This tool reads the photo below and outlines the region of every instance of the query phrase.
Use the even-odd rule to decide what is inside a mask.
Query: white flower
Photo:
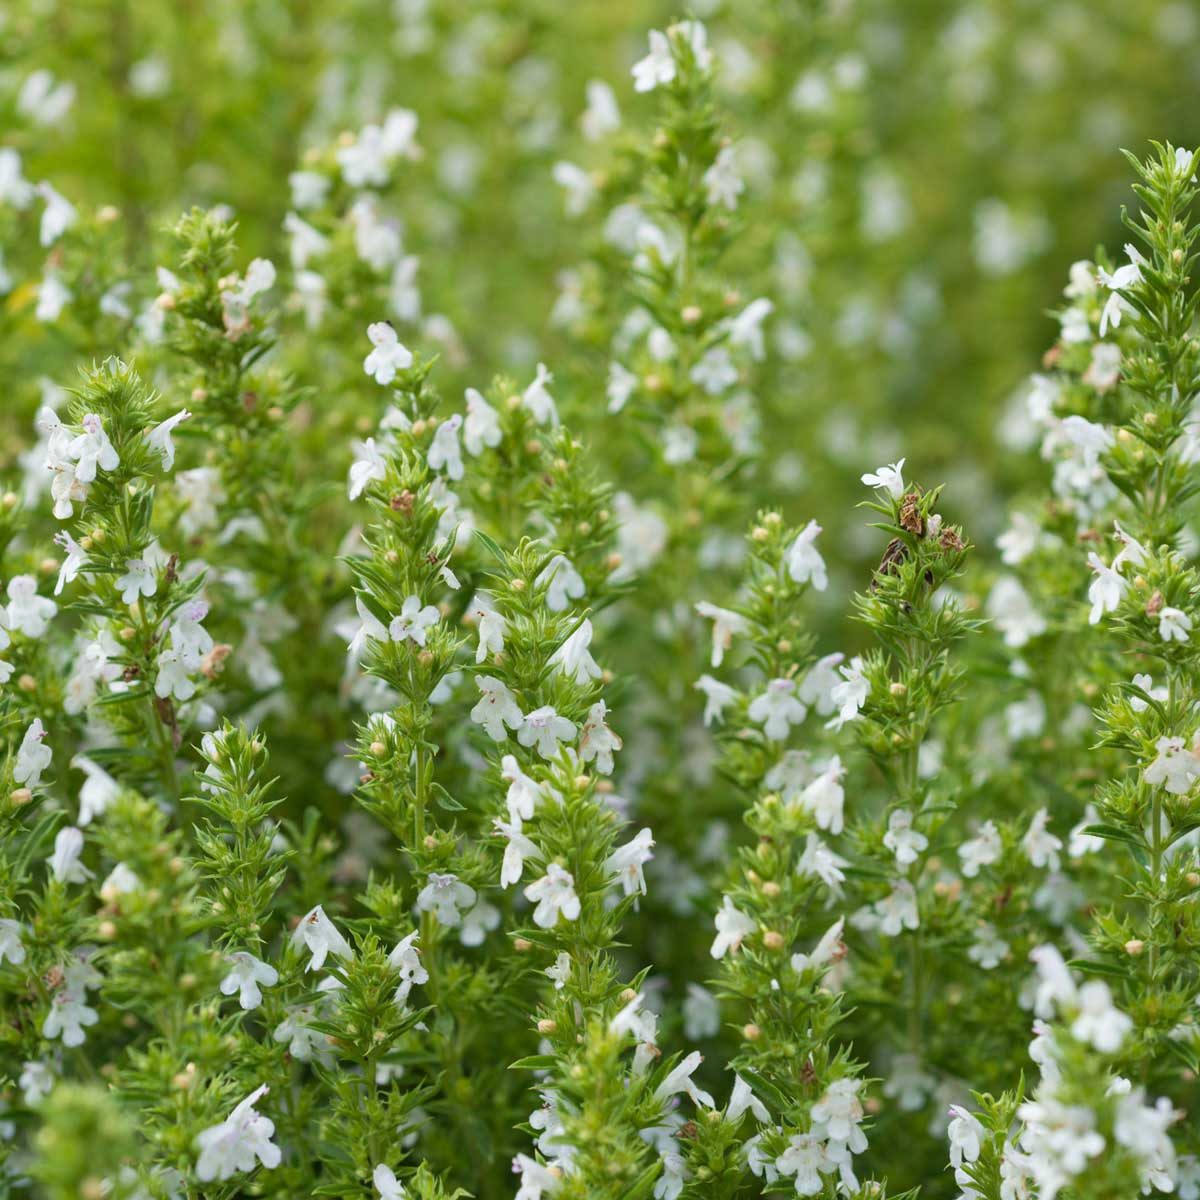
[[[567,608],[570,601],[581,599],[585,593],[585,585],[582,577],[568,559],[560,554],[556,554],[536,577],[533,584],[537,588],[547,587],[546,601],[547,607],[553,612],[560,612]]]
[[[724,896],[721,908],[716,912],[714,920],[717,934],[710,949],[711,956],[715,959],[721,959],[728,952],[736,953],[744,939],[755,931],[756,925],[751,917],[737,908],[729,896]]]
[[[37,787],[40,782],[43,771],[51,764],[52,752],[49,746],[44,744],[46,733],[42,722],[39,718],[34,720],[26,730],[16,756],[13,768],[13,778],[16,783],[31,788]]]
[[[1007,942],[1000,938],[994,926],[984,921],[978,928],[974,941],[967,951],[968,958],[986,970],[994,969],[1006,956],[1010,948]]]
[[[1133,311],[1118,293],[1128,289],[1141,281],[1142,277],[1141,268],[1145,263],[1145,259],[1133,246],[1127,243],[1124,248],[1131,262],[1110,273],[1103,268],[1098,269],[1099,282],[1112,292],[1102,310],[1099,325],[1099,337],[1104,338],[1110,325],[1114,328],[1119,326],[1124,312]]]
[[[660,85],[669,83],[674,80],[676,72],[675,60],[667,35],[657,30],[649,30],[649,54],[634,64],[631,73],[633,77],[635,91],[641,93],[651,91]]]
[[[16,920],[9,918],[0,918],[0,965],[6,960],[15,965],[19,965],[25,961],[26,952],[21,940],[22,926]]]
[[[119,466],[119,457],[109,439],[99,416],[90,412],[81,419],[83,432],[75,437],[70,444],[68,452],[75,461],[74,476],[79,482],[85,484],[93,482],[99,469],[111,472]]]
[[[385,1164],[381,1163],[374,1168],[372,1179],[381,1200],[403,1200],[407,1196],[407,1192],[397,1179],[393,1170]]]
[[[822,532],[822,528],[816,521],[810,520],[803,530],[795,539],[786,552],[784,559],[790,577],[794,582],[801,584],[811,581],[813,587],[819,591],[825,591],[828,581],[825,562],[815,546],[815,539]]]
[[[1069,970],[1056,947],[1048,944],[1033,948],[1029,957],[1037,966],[1038,978],[1033,1010],[1040,1019],[1049,1020],[1054,1017],[1056,1006],[1071,1007],[1077,1002],[1077,991]]]
[[[834,895],[841,895],[841,885],[846,878],[842,869],[848,865],[846,861],[829,848],[816,833],[809,833],[806,837],[805,848],[796,866],[797,875],[805,876],[812,875],[820,879]]]
[[[774,310],[774,304],[767,298],[758,298],[749,303],[744,310],[729,321],[729,343],[734,346],[745,346],[754,360],[761,360],[765,354],[765,348],[762,325],[766,319]]]
[[[1103,1053],[1114,1053],[1120,1048],[1125,1036],[1133,1027],[1132,1020],[1113,1005],[1110,989],[1102,980],[1090,980],[1079,988],[1077,1000],[1079,1008],[1071,1025],[1071,1034],[1078,1040],[1090,1043],[1095,1049]]]
[[[782,1175],[795,1177],[796,1194],[802,1196],[815,1196],[826,1190],[820,1174],[828,1174],[836,1170],[836,1165],[829,1156],[822,1138],[812,1132],[791,1135],[785,1150],[774,1161],[775,1169]]]
[[[388,322],[376,322],[368,326],[367,334],[374,348],[364,360],[364,371],[380,385],[389,385],[398,372],[412,366],[413,354],[400,343],[395,329]]]
[[[1180,609],[1169,606],[1161,608],[1159,615],[1159,635],[1164,642],[1177,641],[1183,643],[1188,641],[1192,623],[1191,617]]]
[[[1022,840],[1022,847],[1031,864],[1040,868],[1045,867],[1052,871],[1058,871],[1060,863],[1059,853],[1063,846],[1062,840],[1048,831],[1049,814],[1047,809],[1043,807],[1036,812]]]
[[[274,1123],[256,1111],[254,1105],[270,1090],[263,1084],[239,1104],[225,1121],[200,1133],[195,1140],[200,1152],[196,1167],[197,1178],[202,1182],[225,1181],[236,1173],[253,1171],[259,1161],[267,1170],[277,1167],[281,1160],[281,1150],[270,1141],[274,1133]]]
[[[885,897],[875,902],[874,909],[880,920],[879,929],[886,936],[898,936],[903,928],[914,930],[919,927],[919,915],[914,887],[907,879],[900,879],[895,882],[891,892]]]
[[[66,585],[77,578],[87,558],[87,553],[72,537],[66,530],[61,530],[54,536],[54,541],[66,551],[66,556],[61,564],[54,592],[55,596],[60,595]],[[6,614],[0,610],[0,625],[3,625]]]
[[[9,602],[7,606],[7,618],[8,628],[19,632],[32,639],[41,638],[57,611],[57,605],[52,599],[38,595],[36,578],[30,574],[13,576],[7,587]]]
[[[704,1059],[698,1051],[693,1051],[666,1075],[655,1091],[655,1098],[661,1102],[679,1093],[687,1094],[694,1104],[712,1109],[716,1108],[715,1100],[710,1094],[697,1088],[691,1077]]]
[[[468,452],[474,457],[478,457],[486,447],[496,447],[502,438],[502,433],[497,412],[475,388],[467,388],[465,393],[466,405],[466,415],[463,427],[463,442]]]
[[[1157,756],[1143,772],[1144,781],[1155,786],[1164,786],[1169,793],[1176,795],[1187,795],[1200,772],[1200,759],[1194,752],[1187,749],[1181,737],[1162,737],[1156,742]]]
[[[1127,581],[1113,568],[1106,565],[1095,552],[1089,552],[1087,561],[1095,576],[1088,589],[1088,598],[1092,606],[1089,615],[1089,624],[1097,624],[1104,613],[1116,610],[1128,585]]]
[[[39,1061],[25,1061],[18,1083],[22,1091],[22,1099],[27,1107],[36,1107],[50,1092],[54,1087],[55,1078],[47,1063]]]
[[[438,622],[440,614],[437,608],[431,605],[422,606],[419,596],[409,595],[403,603],[400,614],[392,619],[387,630],[392,641],[397,642],[408,640],[421,647],[426,645],[427,631]]]
[[[513,1200],[542,1200],[544,1194],[554,1195],[562,1181],[561,1171],[554,1167],[548,1167],[523,1154],[518,1154],[513,1160],[513,1172],[521,1176],[521,1185]]]
[[[101,898],[107,903],[113,903],[119,896],[130,894],[139,891],[142,886],[141,880],[132,869],[122,862],[118,862],[102,882],[100,889]]]
[[[22,174],[21,156],[18,151],[10,147],[0,147],[0,203],[8,204],[19,210],[27,209],[37,191],[34,187]]]
[[[646,884],[643,872],[644,865],[654,858],[651,848],[655,845],[651,829],[643,828],[631,841],[613,851],[606,860],[606,870],[620,880],[625,896],[646,895]]]
[[[928,840],[924,835],[913,829],[913,814],[905,809],[896,809],[890,814],[887,830],[883,837],[883,844],[894,853],[898,865],[904,867],[916,862],[921,852],[927,848]]]
[[[481,725],[493,740],[499,742],[506,738],[505,726],[515,731],[522,728],[525,719],[511,692],[501,680],[491,676],[477,676],[475,681],[482,697],[472,709],[470,715],[472,721]]]
[[[536,904],[532,921],[541,928],[550,929],[556,925],[560,915],[568,921],[576,920],[580,914],[580,901],[574,889],[574,877],[556,863],[549,863],[545,876],[524,888],[525,897]]]
[[[1068,853],[1071,858],[1076,859],[1103,849],[1104,839],[1086,832],[1087,828],[1100,822],[1099,814],[1094,805],[1089,802],[1080,821],[1070,830],[1068,844]]]
[[[432,471],[444,470],[450,480],[458,480],[463,477],[464,467],[458,440],[458,434],[463,422],[462,415],[454,414],[438,426],[427,454],[427,463]]]
[[[689,378],[711,396],[719,396],[737,383],[739,376],[738,370],[725,346],[715,346],[706,352],[691,370]]]
[[[620,128],[620,113],[613,90],[607,83],[599,80],[590,80],[586,86],[587,107],[580,119],[581,130],[588,141],[597,141]]]
[[[707,674],[703,674],[693,686],[705,695],[705,704],[703,721],[706,728],[714,722],[719,723],[726,708],[738,698],[738,691]]]
[[[467,909],[476,902],[476,890],[451,873],[431,873],[416,899],[415,908],[417,912],[433,912],[440,924],[449,927],[457,927],[461,921],[460,909]]]
[[[748,707],[748,716],[753,721],[763,724],[765,737],[772,741],[783,741],[788,737],[791,726],[802,724],[807,714],[807,709],[794,694],[796,688],[795,679],[777,678],[769,681],[765,690],[751,701]]]
[[[830,705],[838,711],[827,723],[825,727],[839,731],[845,723],[855,720],[869,697],[871,685],[864,672],[865,663],[861,656],[854,656],[848,664],[837,668],[841,678],[829,688],[828,696]]]
[[[738,199],[746,187],[737,169],[735,152],[732,146],[724,146],[718,152],[712,164],[705,172],[703,178],[709,205],[713,207],[722,206],[731,211],[737,209]]]
[[[312,954],[305,971],[321,970],[329,953],[345,959],[354,957],[350,946],[325,913],[321,905],[317,905],[301,919],[292,936],[292,943],[296,946],[303,944]]]
[[[1034,608],[1031,598],[1015,577],[1005,576],[997,580],[990,593],[986,605],[987,612],[1002,634],[1005,645],[1013,649],[1022,647],[1032,638],[1044,633],[1047,627],[1045,619]]]
[[[834,1142],[844,1144],[853,1153],[862,1153],[867,1147],[867,1140],[860,1126],[864,1116],[864,1108],[857,1093],[862,1081],[845,1076],[829,1084],[822,1096],[812,1107],[813,1132]]]
[[[524,716],[517,735],[520,745],[534,748],[545,759],[552,759],[557,755],[560,742],[572,739],[577,731],[574,723],[559,715],[553,706],[546,705],[534,710]]]
[[[615,360],[610,364],[606,392],[608,403],[608,413],[615,414],[621,412],[640,383],[640,377]]]
[[[143,559],[128,559],[125,564],[127,572],[116,579],[115,585],[120,592],[123,603],[128,604],[134,603],[140,594],[147,597],[155,595],[157,587],[157,578],[152,566]]]
[[[1115,557],[1112,565],[1114,570],[1120,570],[1123,565],[1127,563],[1135,568],[1144,565],[1147,559],[1147,551],[1142,545],[1122,528],[1118,522],[1114,521],[1115,536],[1120,543],[1122,548]]]
[[[713,621],[711,666],[715,668],[720,666],[726,652],[730,649],[733,637],[747,633],[749,629],[748,621],[739,614],[712,604],[706,601],[695,603],[695,611],[702,617]]]
[[[348,658],[353,663],[359,662],[368,640],[386,641],[389,633],[383,624],[369,609],[359,594],[355,596],[355,606],[359,621],[359,626],[348,645]]]
[[[531,819],[542,797],[539,785],[522,771],[515,757],[511,754],[503,756],[501,763],[501,778],[510,784],[505,799],[511,819],[515,822]]]
[[[39,240],[42,247],[49,247],[76,222],[77,216],[76,208],[47,182],[43,181],[36,186],[37,193],[45,202],[46,206],[41,219],[39,235]]]
[[[413,986],[427,983],[429,976],[421,962],[417,945],[418,934],[414,932],[404,937],[388,955],[388,964],[400,974],[400,981],[394,996],[394,1002],[401,1006],[405,1004]]]
[[[1005,565],[1014,566],[1025,560],[1037,547],[1041,534],[1040,528],[1034,520],[1024,513],[1014,512],[1008,529],[996,539],[996,546],[1001,552],[1001,560]]]
[[[697,1040],[716,1036],[720,1028],[720,1008],[716,997],[707,989],[693,982],[688,982],[686,990],[686,995],[682,1005],[685,1036],[690,1040]]]
[[[975,1116],[957,1104],[950,1107],[951,1119],[948,1126],[947,1134],[950,1145],[950,1165],[957,1170],[965,1164],[975,1163],[980,1156],[985,1130]]]
[[[522,398],[523,405],[531,414],[538,425],[558,426],[558,416],[554,400],[546,386],[553,381],[553,376],[544,363],[538,362],[535,379],[525,388]]]
[[[867,486],[886,490],[891,497],[896,500],[901,499],[905,492],[905,485],[902,474],[906,459],[902,457],[898,462],[877,468],[875,472],[866,473],[861,476],[861,482]]]
[[[574,163],[560,160],[552,166],[552,179],[564,190],[566,212],[568,216],[578,216],[584,213],[591,204],[596,194],[596,187],[589,173]]]
[[[175,447],[172,435],[177,426],[192,415],[188,410],[183,409],[160,423],[144,434],[144,438],[151,449],[157,451],[161,456],[163,469],[169,471],[173,469],[175,458]]]
[[[68,80],[58,80],[50,70],[43,68],[34,71],[25,78],[17,94],[16,104],[19,112],[38,125],[52,127],[61,124],[69,112],[76,95],[75,85]]]
[[[82,988],[78,989],[65,985],[52,997],[50,1009],[42,1025],[42,1036],[52,1040],[60,1035],[64,1046],[75,1047],[83,1044],[86,1038],[83,1028],[95,1025],[99,1019],[98,1013],[86,1003],[86,991]]]
[[[557,954],[554,964],[545,970],[545,974],[553,980],[556,992],[562,990],[570,974],[571,962],[570,955],[565,951],[561,951]]]
[[[791,957],[791,967],[798,973],[810,968],[822,966],[839,960],[845,956],[845,947],[842,941],[842,936],[844,929],[844,918],[840,918],[825,933],[814,948],[811,954],[797,953]]]
[[[229,971],[220,982],[221,995],[230,996],[238,992],[240,1008],[247,1011],[257,1009],[262,1001],[261,987],[272,987],[278,982],[278,973],[275,968],[246,951],[237,951],[227,956],[226,962],[232,964]]]
[[[508,823],[498,818],[494,822],[494,828],[507,840],[502,860],[500,882],[501,887],[505,889],[519,882],[527,859],[539,860],[543,857],[540,849],[523,833],[520,817],[510,816]]]
[[[978,875],[980,867],[990,865],[999,860],[1003,849],[1002,841],[998,830],[993,820],[987,820],[980,829],[976,837],[965,842],[958,848],[963,876],[972,878]]]
[[[571,633],[551,656],[549,662],[554,665],[564,674],[572,678],[579,684],[586,684],[590,680],[601,678],[602,672],[592,656],[589,649],[593,636],[593,628],[590,620],[585,618],[575,630]]]
[[[818,827],[836,835],[841,833],[844,827],[844,791],[841,781],[846,773],[838,755],[833,755],[823,768],[804,788],[799,797],[799,803],[802,809],[813,814]]]

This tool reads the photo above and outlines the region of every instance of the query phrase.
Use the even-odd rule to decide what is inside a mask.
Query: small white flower
[[[158,424],[144,435],[147,445],[161,455],[163,469],[169,471],[173,469],[175,458],[175,447],[172,435],[177,426],[192,415],[188,410],[183,409]]]
[[[50,184],[43,181],[37,185],[36,191],[46,204],[40,223],[39,239],[41,247],[50,247],[75,223],[77,216],[76,208]]]
[[[115,584],[121,594],[122,602],[128,605],[134,603],[140,595],[148,597],[155,595],[157,587],[157,578],[152,566],[143,559],[128,559],[125,564],[127,572],[116,579]]]
[[[1161,737],[1156,743],[1157,756],[1144,770],[1143,777],[1147,783],[1153,786],[1162,786],[1172,795],[1185,795],[1190,791],[1200,773],[1200,757],[1187,748],[1181,737]]]
[[[811,968],[825,965],[839,960],[845,956],[846,949],[842,941],[842,936],[844,929],[844,918],[839,918],[825,933],[814,948],[811,954],[797,953],[791,957],[791,967],[798,973]]]
[[[890,814],[887,830],[883,837],[883,844],[894,853],[897,863],[900,867],[911,865],[928,846],[928,839],[922,834],[913,829],[913,814],[905,809],[896,809]]]
[[[915,890],[911,882],[905,879],[895,881],[891,892],[885,897],[875,903],[874,908],[879,918],[879,930],[886,936],[898,936],[902,929],[916,930],[919,926],[919,917]]]
[[[60,568],[54,592],[55,596],[60,595],[66,585],[78,577],[87,559],[87,553],[72,537],[66,530],[61,530],[54,536],[54,541],[67,552]],[[0,625],[2,625],[6,613],[0,612]]]
[[[393,1170],[385,1164],[380,1163],[374,1169],[372,1178],[375,1188],[382,1200],[403,1200],[407,1196],[407,1192],[397,1179]]]
[[[0,964],[6,959],[14,965],[19,965],[25,961],[26,952],[21,940],[22,927],[18,921],[10,918],[0,918]]]
[[[501,763],[501,778],[510,784],[505,798],[511,821],[518,822],[532,818],[543,795],[537,783],[522,771],[515,757],[510,754],[503,756]]]
[[[43,771],[51,764],[52,752],[49,746],[44,744],[46,733],[42,722],[39,718],[34,720],[26,730],[16,756],[13,768],[13,777],[16,784],[26,786],[32,789],[39,785]]]
[[[1159,622],[1159,635],[1164,642],[1177,641],[1183,643],[1188,642],[1192,623],[1191,617],[1180,609],[1166,605],[1158,614]]]
[[[1035,867],[1046,868],[1053,872],[1059,869],[1060,861],[1059,852],[1062,848],[1062,840],[1048,831],[1049,814],[1047,809],[1043,807],[1036,812],[1022,840],[1022,847],[1029,860]]]
[[[379,384],[385,386],[391,383],[399,371],[404,370],[412,365],[413,355],[399,340],[395,329],[388,322],[375,322],[368,326],[367,334],[374,348],[364,360],[364,371]]]
[[[548,929],[555,927],[560,916],[569,921],[576,920],[580,914],[580,902],[574,888],[573,876],[556,863],[549,863],[545,876],[524,888],[524,896],[536,905],[533,915],[533,922],[541,928]]]
[[[557,755],[560,742],[572,739],[577,731],[574,723],[559,715],[553,706],[546,705],[534,710],[524,716],[517,735],[519,743],[524,746],[534,748],[546,760],[552,759]]]
[[[52,599],[38,595],[36,578],[32,575],[15,575],[8,584],[7,593],[9,600],[7,607],[7,620],[8,628],[19,632],[32,639],[42,638],[50,622],[57,612],[57,605]]]
[[[655,1091],[655,1098],[661,1102],[677,1094],[686,1094],[698,1106],[702,1106],[712,1109],[716,1108],[715,1100],[710,1094],[697,1088],[691,1077],[703,1061],[702,1055],[694,1050],[666,1075]]]
[[[400,614],[393,618],[388,627],[389,636],[393,642],[411,641],[418,646],[425,647],[428,630],[438,623],[440,615],[438,609],[431,605],[422,606],[419,596],[409,595],[403,603]]]
[[[702,618],[713,620],[711,666],[715,668],[720,666],[723,661],[725,653],[731,648],[733,637],[747,633],[749,629],[748,621],[739,614],[712,604],[706,601],[695,603],[695,610]]]
[[[950,1145],[950,1165],[957,1170],[965,1164],[975,1163],[979,1158],[985,1133],[983,1126],[973,1115],[960,1106],[954,1104],[950,1109],[951,1118],[947,1130],[947,1134]]]
[[[462,917],[459,910],[471,908],[477,898],[475,889],[459,880],[453,873],[430,873],[426,884],[418,894],[415,906],[417,912],[431,911],[440,923],[447,927],[455,927],[461,923]]]
[[[590,620],[585,618],[575,630],[571,633],[551,656],[550,663],[554,665],[564,674],[574,679],[577,683],[586,685],[588,681],[601,678],[602,672],[592,656],[589,649],[593,636],[593,628]]]
[[[811,582],[816,591],[825,591],[828,581],[825,562],[815,545],[815,539],[822,531],[821,526],[815,521],[810,520],[803,530],[794,540],[786,552],[784,559],[790,578],[797,584]]]
[[[893,500],[900,500],[905,492],[905,485],[902,474],[906,459],[902,457],[898,462],[877,468],[875,472],[862,474],[861,481],[866,486],[886,490]]]
[[[718,152],[712,164],[705,172],[703,178],[709,205],[713,207],[721,206],[731,211],[737,208],[739,198],[746,187],[737,169],[736,154],[732,146],[724,146]]]
[[[429,976],[421,961],[417,944],[419,936],[414,931],[402,939],[390,953],[388,957],[389,965],[399,973],[400,981],[394,996],[394,1003],[403,1006],[406,1002],[413,986],[427,983]]]
[[[536,577],[533,584],[537,588],[547,587],[546,601],[547,607],[553,612],[560,612],[567,608],[570,601],[582,599],[585,593],[585,585],[582,577],[568,559],[560,554],[556,554]]]
[[[238,993],[240,1007],[247,1011],[257,1009],[262,1001],[261,987],[272,987],[278,982],[278,973],[275,968],[246,951],[237,951],[227,956],[226,961],[231,964],[230,969],[221,981],[220,990],[223,995],[228,996]]]
[[[999,860],[1003,850],[1003,845],[998,829],[993,821],[988,819],[980,829],[976,837],[965,842],[958,848],[963,876],[970,878],[977,876],[980,868],[994,863]]]
[[[992,924],[985,922],[978,928],[974,941],[967,951],[967,957],[985,970],[995,969],[1009,952],[1009,944],[1000,937]]]
[[[624,741],[607,725],[607,706],[605,701],[599,700],[590,707],[579,737],[578,752],[581,762],[586,763],[595,760],[597,771],[604,775],[611,774],[614,766],[613,754],[621,750]]]
[[[751,917],[737,908],[729,896],[724,896],[721,908],[716,912],[714,920],[717,934],[710,949],[711,958],[720,959],[728,952],[736,953],[744,939],[755,931],[756,925]]]
[[[197,1178],[202,1182],[225,1181],[236,1173],[253,1171],[259,1162],[267,1169],[278,1167],[282,1157],[280,1149],[270,1141],[274,1133],[274,1123],[256,1111],[254,1105],[270,1090],[263,1084],[239,1104],[225,1121],[202,1132],[195,1139],[200,1152],[196,1167]]]
[[[466,415],[463,427],[463,442],[468,452],[474,457],[481,455],[485,447],[496,447],[502,438],[502,433],[497,412],[475,388],[467,388],[465,393],[466,405]]]
[[[558,426],[558,417],[555,402],[546,386],[553,381],[553,376],[544,363],[538,362],[535,379],[526,388],[522,397],[523,406],[528,410],[537,424]]]
[[[791,726],[802,724],[807,714],[807,709],[795,695],[796,686],[795,679],[777,678],[769,681],[764,691],[750,702],[747,712],[750,719],[764,726],[764,733],[769,741],[783,741],[788,737]]]
[[[606,870],[620,881],[625,896],[646,895],[646,884],[643,872],[644,865],[653,859],[652,849],[654,841],[650,828],[643,828],[631,841],[613,851],[606,860]]]
[[[1078,1011],[1071,1025],[1071,1033],[1076,1039],[1089,1043],[1097,1050],[1103,1053],[1114,1053],[1119,1050],[1125,1036],[1133,1027],[1132,1020],[1113,1005],[1111,993],[1107,984],[1099,980],[1090,980],[1080,987],[1078,993]]]
[[[292,943],[296,946],[304,945],[312,954],[305,971],[321,970],[330,953],[345,959],[350,959],[354,956],[351,947],[324,912],[322,905],[317,905],[301,919],[292,936]]]
[[[84,484],[93,482],[99,469],[112,472],[119,466],[119,457],[104,429],[101,418],[95,413],[84,414],[81,423],[83,431],[71,441],[68,452],[76,462],[74,473],[76,480]]]
[[[463,478],[464,468],[458,438],[463,419],[461,415],[454,414],[438,426],[427,454],[427,463],[431,470],[436,471],[444,470],[448,478],[456,481]]]
[[[1104,613],[1116,610],[1128,585],[1127,581],[1113,568],[1106,565],[1095,552],[1089,552],[1087,561],[1095,576],[1088,589],[1088,598],[1092,606],[1089,615],[1089,623],[1094,625],[1098,623]]]
[[[705,695],[705,704],[703,719],[705,727],[721,722],[724,710],[738,698],[738,691],[707,674],[703,674],[693,686]]]
[[[25,1061],[18,1083],[22,1091],[22,1099],[27,1107],[34,1107],[49,1095],[55,1083],[55,1078],[47,1063],[39,1061]]]
[[[658,30],[650,30],[648,35],[649,45],[649,53],[634,65],[631,72],[634,80],[634,91],[641,93],[650,91],[661,85],[674,81],[676,71],[675,59],[667,35]]]
[[[839,755],[834,755],[805,787],[798,798],[802,809],[813,814],[819,828],[826,830],[836,835],[841,833],[844,827],[844,790],[841,782],[846,772]]]
[[[507,737],[505,726],[514,731],[522,729],[525,718],[507,686],[500,680],[491,676],[477,676],[475,681],[482,697],[472,709],[470,715],[472,721],[482,726],[493,741],[501,742]]]
[[[557,954],[554,964],[545,970],[545,974],[554,982],[555,990],[561,991],[570,975],[571,962],[570,955],[565,951],[561,951]]]

